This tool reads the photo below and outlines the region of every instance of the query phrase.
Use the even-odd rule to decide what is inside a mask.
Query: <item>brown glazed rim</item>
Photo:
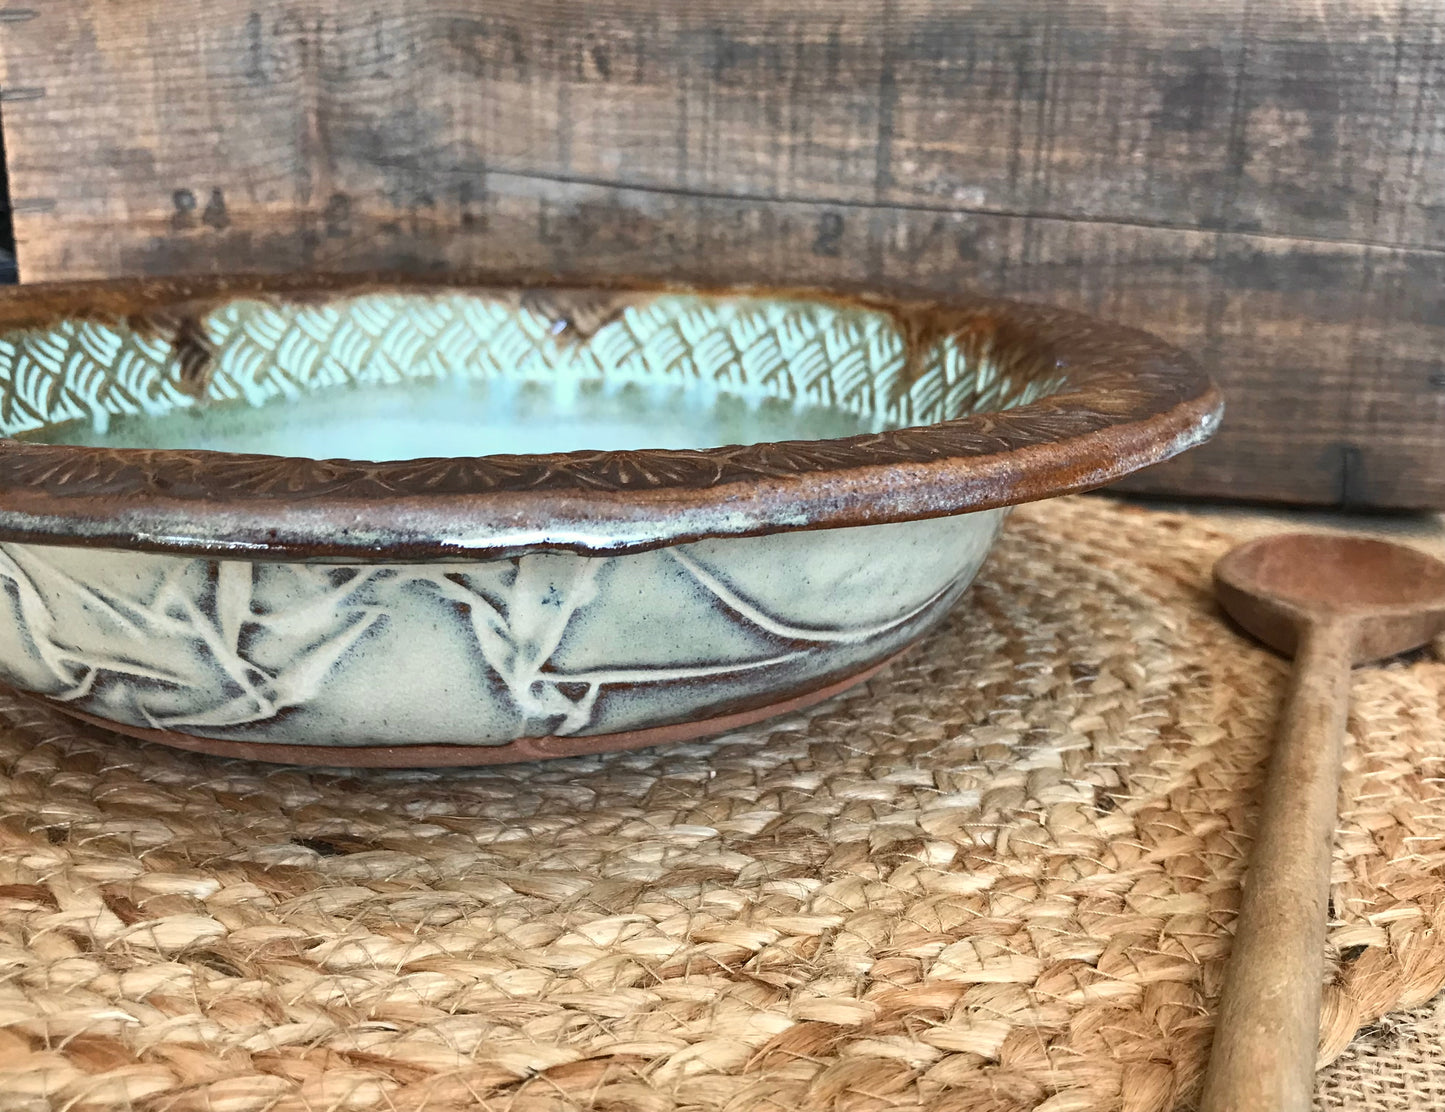
[[[472,273],[439,277],[396,275],[297,275],[85,282],[12,287],[0,293],[0,331],[43,328],[69,318],[106,319],[166,337],[181,353],[200,333],[196,323],[221,302],[240,297],[312,303],[366,293],[447,294],[471,289],[593,310],[600,300],[615,309],[668,292],[840,301],[892,314],[914,354],[954,332],[990,342],[992,353],[1019,372],[1064,379],[1059,391],[1016,408],[922,426],[835,439],[686,450],[601,451],[367,462],[180,450],[114,449],[0,440],[0,540],[268,559],[416,560],[507,556],[537,549],[611,555],[713,537],[904,521],[998,507],[1097,487],[1204,442],[1218,425],[1223,403],[1213,383],[1191,358],[1148,334],[1069,311],[984,297],[903,300],[836,290],[747,286],[707,286]]]

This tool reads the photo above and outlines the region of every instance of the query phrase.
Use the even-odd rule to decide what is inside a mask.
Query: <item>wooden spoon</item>
[[[1329,879],[1352,665],[1384,658],[1422,645],[1445,629],[1445,564],[1407,547],[1362,538],[1320,535],[1282,535],[1248,543],[1227,554],[1215,567],[1215,592],[1226,611],[1245,630],[1296,661],[1291,686],[1273,748],[1202,1099],[1201,1112],[1307,1112],[1312,1106],[1319,1026]]]

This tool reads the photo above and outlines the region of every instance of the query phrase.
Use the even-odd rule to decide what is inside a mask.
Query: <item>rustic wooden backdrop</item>
[[[1343,505],[1445,506],[1445,5],[1407,0],[871,0],[252,0],[22,0],[0,9],[0,98],[22,279],[190,271],[512,264],[728,278],[856,283],[946,291],[969,285],[1081,307],[1148,327],[1195,351],[1218,372],[1232,407],[1216,445],[1136,479],[1135,490]]]

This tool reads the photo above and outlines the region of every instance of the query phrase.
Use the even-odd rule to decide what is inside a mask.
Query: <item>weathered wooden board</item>
[[[1134,490],[1341,505],[1445,506],[1445,6],[1356,0],[1274,2],[847,0],[797,2],[322,0],[48,0],[29,8],[0,8],[0,88],[22,278],[217,270],[510,264],[724,278],[882,285],[944,291],[966,284],[1090,309],[1155,330],[1204,356],[1225,385],[1232,408],[1217,444],[1133,481]]]

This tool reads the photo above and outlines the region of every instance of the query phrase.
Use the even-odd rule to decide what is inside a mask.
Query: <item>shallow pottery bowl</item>
[[[1209,380],[1185,356],[1145,334],[1056,310],[978,298],[939,304],[779,290],[557,285],[472,277],[437,281],[312,277],[18,287],[0,297],[0,679],[126,733],[215,753],[328,764],[483,763],[644,745],[716,732],[822,699],[871,674],[940,619],[977,573],[1010,504],[1097,486],[1202,442],[1217,424],[1221,403]]]

